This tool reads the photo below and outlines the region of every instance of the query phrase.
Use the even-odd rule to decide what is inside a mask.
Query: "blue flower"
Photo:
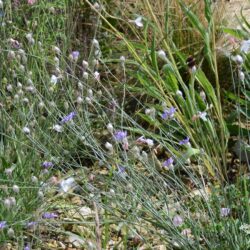
[[[72,51],[70,55],[71,58],[75,61],[77,61],[79,57],[80,53],[79,51]]]
[[[169,119],[173,118],[176,111],[176,108],[172,107],[168,108],[170,109],[165,109],[162,115],[162,119],[166,120]]]
[[[54,166],[54,164],[52,162],[46,161],[42,163],[42,166],[45,168],[49,168]]]
[[[190,138],[188,137],[184,139],[179,142],[180,145],[185,145],[189,144],[189,142]]]
[[[114,135],[114,137],[116,141],[121,142],[127,137],[127,131],[116,131]]]
[[[167,168],[172,169],[174,160],[173,157],[168,158],[166,161],[163,162],[163,167]]]
[[[71,120],[75,117],[77,113],[75,111],[68,114],[68,115],[62,118],[61,122],[62,124],[67,122]]]
[[[45,212],[42,216],[43,219],[53,219],[58,217],[59,216],[55,213]]]
[[[0,230],[6,227],[7,226],[7,222],[5,221],[0,221]]]
[[[228,216],[229,215],[231,210],[229,209],[231,208],[221,208],[220,211],[221,216],[224,217]]]

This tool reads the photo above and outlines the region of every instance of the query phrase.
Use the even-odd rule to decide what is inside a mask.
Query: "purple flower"
[[[231,211],[230,208],[222,208],[221,207],[220,212],[221,217],[225,217],[229,215],[230,211]]]
[[[183,220],[181,216],[177,215],[175,217],[174,215],[173,221],[172,219],[174,226],[176,226],[177,227],[183,224]]]
[[[28,222],[26,225],[27,228],[32,228],[36,226],[37,224],[37,222],[35,221],[30,221],[32,222]]]
[[[169,158],[165,161],[163,163],[163,167],[171,169],[173,167],[173,163],[174,161],[172,157]]]
[[[80,54],[79,51],[72,51],[70,55],[71,58],[75,61],[77,61],[79,57]]]
[[[127,131],[116,131],[114,135],[116,141],[117,140],[118,142],[122,142],[127,136]]]
[[[31,250],[30,245],[28,243],[24,248],[24,250]]]
[[[45,212],[42,216],[43,219],[53,219],[58,217],[59,216],[55,213]]]
[[[162,119],[164,119],[164,120],[173,118],[176,111],[176,108],[172,107],[171,107],[168,109],[164,110],[163,114],[162,115]]]
[[[76,112],[75,111],[68,114],[68,115],[62,118],[61,122],[62,124],[67,122],[71,120],[76,116]]]
[[[54,166],[54,164],[53,163],[48,161],[45,161],[42,163],[42,167],[46,168],[46,169]]]
[[[126,173],[125,172],[125,167],[121,166],[118,166],[118,174]]]
[[[0,230],[6,227],[7,226],[7,222],[5,221],[0,221]]]
[[[180,145],[185,145],[189,144],[189,142],[190,138],[188,137],[184,139],[179,142]]]

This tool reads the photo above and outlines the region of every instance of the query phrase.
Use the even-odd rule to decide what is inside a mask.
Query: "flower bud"
[[[28,134],[30,134],[30,129],[27,127],[25,127],[22,129],[23,133]]]
[[[82,104],[83,102],[83,98],[79,96],[79,98],[78,96],[76,101],[78,104]]]
[[[36,176],[32,176],[31,179],[32,183],[36,183],[34,184],[38,183],[38,178]]]
[[[10,209],[11,207],[11,202],[9,198],[6,198],[3,203],[4,203],[5,208]]]
[[[7,232],[8,237],[13,238],[15,237],[15,233],[13,229],[11,228],[9,228]]]
[[[111,143],[107,142],[105,144],[105,148],[111,153],[113,153],[113,147]]]
[[[15,193],[19,193],[20,189],[19,186],[15,185],[14,184],[12,188]]]
[[[114,126],[110,123],[108,123],[107,128],[108,131],[112,134],[114,130],[113,127]]]

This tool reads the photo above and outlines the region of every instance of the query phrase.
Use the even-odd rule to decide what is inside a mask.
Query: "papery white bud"
[[[64,107],[67,111],[69,108],[69,104],[66,100],[64,103]]]
[[[154,145],[154,141],[151,139],[146,139],[146,142],[149,148],[153,147]]]
[[[30,129],[27,127],[25,127],[22,129],[23,133],[28,134],[30,134]]]
[[[16,94],[15,93],[14,98],[16,101],[19,100],[19,96],[20,95]]]
[[[44,102],[40,102],[38,105],[38,106],[40,109],[44,108],[45,105]]]
[[[97,92],[98,97],[101,97],[102,96],[102,92],[103,91],[99,90]]]
[[[105,148],[111,153],[113,153],[113,145],[111,143],[107,142],[105,144]]]
[[[22,89],[21,89],[17,91],[17,94],[20,96],[22,96],[24,93]]]
[[[10,84],[9,83],[6,87],[7,91],[12,92],[13,90],[13,86]]]
[[[83,77],[85,80],[89,80],[88,79],[89,74],[86,72],[83,73]]]
[[[108,123],[107,128],[108,131],[112,134],[114,130],[113,127],[114,126],[110,123]]]
[[[56,67],[59,67],[60,61],[58,57],[54,57],[54,62]]]
[[[100,73],[97,71],[95,71],[94,74],[94,78],[98,81],[100,81]]]
[[[27,104],[29,103],[29,99],[27,98],[23,98],[22,101]]]
[[[16,205],[16,201],[15,197],[9,197],[10,202],[11,206],[15,206]]]
[[[15,193],[19,193],[20,189],[19,186],[15,185],[14,184],[12,188]]]
[[[33,38],[33,34],[32,33],[28,33],[27,35],[26,33],[26,38],[28,41],[32,39]]]
[[[55,85],[56,83],[57,85],[58,79],[55,75],[54,75],[52,75],[50,81],[50,83]]]
[[[14,51],[9,51],[7,56],[9,60],[13,60],[16,56]]]
[[[32,182],[36,184],[37,182],[38,184],[38,178],[36,176],[32,176],[31,179]]]
[[[44,193],[42,191],[38,191],[38,196],[41,200],[42,199],[44,198]]]
[[[12,167],[5,169],[5,171],[4,171],[7,176],[8,174],[9,178],[11,176],[14,169],[15,168]]]
[[[204,91],[201,91],[200,94],[200,96],[204,102],[206,99],[206,95]]]
[[[13,238],[15,237],[15,233],[13,229],[11,228],[9,228],[7,232],[8,237]]]
[[[241,71],[239,71],[239,79],[243,82],[245,78],[245,74]]]
[[[83,102],[83,98],[79,96],[79,98],[78,96],[76,101],[78,104],[82,104]]]
[[[98,49],[99,49],[99,43],[97,39],[93,39],[92,43],[95,48]]]
[[[133,156],[134,157],[140,159],[141,158],[140,153],[140,148],[137,146],[133,146],[131,150],[131,152]]]
[[[29,85],[33,85],[33,81],[29,78],[27,81],[28,86]]]
[[[3,9],[3,4],[2,0],[0,0],[0,8]]]
[[[92,62],[94,67],[97,67],[99,65],[99,61],[97,59],[93,59]]]
[[[182,91],[178,90],[176,92],[177,96],[178,95],[182,97],[183,97],[183,95]]]
[[[126,60],[125,56],[121,56],[120,59],[121,63],[124,63]]]
[[[83,84],[80,82],[78,82],[78,88],[81,90],[83,90]]]
[[[24,56],[26,54],[24,50],[22,49],[18,49],[18,53],[22,56]]]
[[[85,71],[87,69],[89,64],[88,63],[87,61],[83,60],[82,63],[82,65]]]
[[[91,98],[87,97],[86,96],[85,101],[89,104],[93,103],[92,102]]]
[[[93,90],[92,89],[88,89],[87,94],[88,92],[88,97],[92,99],[93,97]]]
[[[96,1],[93,6],[95,10],[99,10],[100,8],[100,6]]]
[[[22,84],[19,82],[17,82],[17,87],[18,89],[22,89]]]
[[[142,16],[137,17],[135,20],[133,20],[129,22],[133,22],[136,26],[140,28],[143,27],[143,23]]]
[[[167,61],[167,57],[165,52],[163,50],[159,50],[157,53],[158,57],[164,61]]]
[[[143,161],[146,162],[148,161],[148,156],[147,152],[143,151],[142,150],[141,156]]]
[[[11,202],[9,198],[6,198],[3,203],[5,208],[10,209],[11,207]]]
[[[20,71],[25,72],[25,66],[24,65],[20,65],[19,68]]]
[[[54,52],[59,55],[61,52],[60,48],[56,46],[54,46],[53,49]]]
[[[32,86],[28,86],[24,89],[28,92],[35,93],[36,91],[36,89]]]
[[[52,129],[59,133],[63,132],[63,127],[61,125],[55,124],[57,125],[53,125]]]
[[[243,64],[244,61],[241,55],[237,55],[235,56],[231,56],[231,59],[239,65]]]

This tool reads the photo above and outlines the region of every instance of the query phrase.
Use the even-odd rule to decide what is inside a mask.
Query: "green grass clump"
[[[40,1],[33,4],[21,3],[15,6],[8,2],[4,4],[1,31],[1,84],[1,168],[3,175],[1,182],[3,201],[0,206],[2,228],[0,232],[1,242],[14,242],[19,247],[29,246],[33,248],[48,247],[49,238],[64,238],[65,242],[75,237],[84,248],[108,249],[111,244],[117,249],[136,249],[143,246],[150,249],[162,245],[168,249],[249,249],[248,230],[250,219],[249,195],[250,187],[246,162],[235,160],[232,155],[233,151],[229,146],[235,135],[244,135],[241,139],[248,139],[248,129],[240,124],[248,121],[248,54],[236,49],[229,56],[228,74],[232,75],[233,89],[225,92],[220,82],[216,50],[217,28],[211,1],[205,0],[202,4],[204,12],[197,12],[196,5],[188,5],[182,1],[175,2],[167,1],[171,11],[160,15],[154,10],[158,8],[147,0],[140,1],[141,13],[129,13],[119,17],[119,8],[110,9],[110,3],[99,3],[86,0],[78,3],[71,1]],[[181,34],[178,27],[185,27],[191,40],[199,36],[199,52],[191,57],[188,53],[195,47],[188,41],[184,50],[183,43],[186,33]],[[83,7],[90,11],[83,32],[74,32],[81,29],[81,24],[76,22],[82,19]],[[183,19],[173,24],[174,12],[182,14]],[[90,34],[85,30],[90,23],[94,26]],[[234,115],[225,111],[227,107],[234,108]],[[228,28],[227,33],[236,33]],[[185,25],[177,23],[186,20]],[[174,34],[180,37],[175,39]]]

